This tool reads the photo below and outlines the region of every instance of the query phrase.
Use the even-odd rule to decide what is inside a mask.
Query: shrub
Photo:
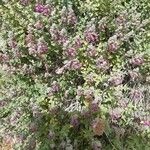
[[[0,82],[1,90],[1,98],[0,102],[1,108],[2,136],[12,136],[16,139],[15,149],[37,149],[41,150],[56,149],[64,149],[68,150],[75,149],[88,150],[109,149],[134,149],[135,144],[139,144],[139,140],[143,137],[143,144],[137,146],[137,150],[143,148],[148,149],[148,144],[144,137],[149,138],[149,131],[150,122],[149,117],[150,113],[149,108],[149,84],[150,80],[149,71],[149,60],[150,38],[149,27],[150,23],[149,18],[149,5],[148,0],[128,0],[124,1],[100,0],[87,1],[79,0],[74,1],[68,0],[45,0],[41,1],[23,0],[18,1],[16,0],[9,1],[3,0],[0,7],[1,13],[1,35],[3,43],[1,47],[0,55],[1,65],[1,78]],[[132,137],[135,141],[129,142]]]

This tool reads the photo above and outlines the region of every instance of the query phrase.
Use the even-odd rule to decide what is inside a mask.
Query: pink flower
[[[150,121],[146,120],[148,121],[142,121],[141,124],[143,124],[145,126],[149,126],[150,128]]]

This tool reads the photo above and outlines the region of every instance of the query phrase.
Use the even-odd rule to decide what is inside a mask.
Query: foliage
[[[119,0],[115,1],[111,0],[41,0],[37,1],[29,0],[1,0],[0,5],[1,21],[0,25],[2,41],[0,52],[0,65],[1,69],[0,76],[0,99],[1,137],[13,136],[16,140],[15,149],[28,150],[38,149],[38,150],[61,149],[70,150],[75,149],[80,150],[119,149],[143,149],[148,150],[149,146],[148,140],[144,140],[150,138],[150,103],[149,99],[150,67],[149,61],[150,55],[150,28],[149,0]]]

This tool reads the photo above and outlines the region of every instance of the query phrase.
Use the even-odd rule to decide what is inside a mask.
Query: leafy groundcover
[[[1,0],[0,3],[0,119],[0,132],[1,142],[11,143],[7,149],[22,150],[149,150],[150,146],[150,42],[150,0]],[[2,144],[2,149],[5,149]]]

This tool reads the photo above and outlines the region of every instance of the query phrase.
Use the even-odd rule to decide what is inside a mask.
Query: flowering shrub
[[[1,111],[2,137],[12,136],[16,141],[14,147],[17,149],[29,150],[37,149],[41,150],[58,149],[72,150],[73,149],[81,150],[120,149],[130,149],[134,148],[134,144],[138,143],[141,137],[134,137],[134,133],[142,133],[143,136],[149,138],[150,117],[149,86],[150,81],[149,68],[150,33],[149,8],[148,0],[131,0],[127,1],[121,0],[116,1],[108,0],[79,0],[75,1],[67,0],[11,0],[13,1],[2,0],[0,8],[1,15],[1,39],[2,43],[0,51],[1,73],[0,85],[1,91],[1,97],[0,101]],[[137,140],[129,144],[130,138],[129,133]],[[148,150],[148,144],[143,144],[144,148]],[[123,141],[127,138],[127,142],[124,144],[118,141]]]

